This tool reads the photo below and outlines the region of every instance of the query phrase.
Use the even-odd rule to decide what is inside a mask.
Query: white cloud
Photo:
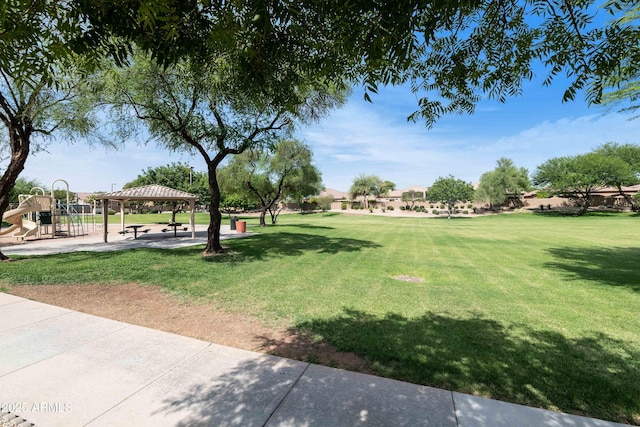
[[[478,180],[481,174],[494,168],[499,157],[510,157],[518,166],[527,167],[531,173],[540,164],[549,158],[586,152],[605,142],[634,143],[640,130],[640,121],[629,121],[627,117],[618,114],[610,115],[586,115],[575,118],[562,118],[552,121],[544,121],[536,125],[520,130],[505,129],[502,137],[490,137],[475,129],[453,128],[437,131],[425,129],[421,124],[400,122],[392,111],[383,111],[356,103],[351,103],[342,110],[336,112],[321,124],[300,133],[300,137],[306,140],[313,148],[326,186],[347,191],[355,176],[361,173],[375,174],[395,182],[401,188],[416,184],[429,185],[439,176],[453,175],[462,179],[474,182]],[[493,120],[500,122],[500,112],[496,112]]]
[[[325,186],[347,191],[354,177],[361,173],[374,174],[395,182],[400,189],[414,184],[429,185],[440,176],[452,175],[470,182],[476,182],[482,173],[494,168],[497,158],[507,157],[531,172],[540,164],[549,158],[586,152],[605,142],[636,143],[640,131],[640,120],[630,121],[621,114],[595,115],[585,108],[568,110],[574,117],[542,118],[537,122],[536,112],[545,111],[544,105],[532,104],[527,111],[512,111],[506,107],[470,116],[449,116],[428,130],[423,123],[406,123],[406,115],[414,109],[407,97],[400,97],[398,91],[391,91],[392,99],[374,99],[374,104],[365,103],[358,97],[353,97],[348,104],[317,125],[299,131],[297,135],[312,147],[316,163],[322,172]],[[100,147],[92,148],[82,144],[69,145],[57,143],[50,146],[47,151],[30,157],[22,176],[38,180],[47,186],[56,178],[68,180],[72,191],[108,191],[120,188],[146,169],[174,162],[186,162],[201,171],[207,170],[201,157],[173,153],[155,146],[130,144],[117,152]],[[512,118],[524,116],[529,120],[517,121]]]

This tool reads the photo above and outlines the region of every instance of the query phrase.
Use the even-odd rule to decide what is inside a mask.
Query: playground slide
[[[3,221],[13,224],[10,227],[4,230],[0,231],[0,235],[9,233],[15,230],[18,230],[12,236],[19,238],[27,237],[36,234],[38,230],[38,226],[35,222],[23,219],[23,215],[30,212],[43,210],[40,203],[39,204],[38,196],[32,196],[23,201],[17,208],[5,212],[3,216]]]

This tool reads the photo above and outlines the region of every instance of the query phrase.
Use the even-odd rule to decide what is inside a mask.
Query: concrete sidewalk
[[[109,241],[104,243],[102,234],[98,233],[90,236],[49,238],[28,241],[22,244],[3,246],[1,251],[6,255],[23,255],[27,256],[44,255],[82,251],[89,251],[102,252],[124,250],[135,248],[155,248],[170,249],[203,244],[207,243],[207,225],[196,225],[196,239],[191,238],[191,232],[180,232],[175,238],[172,231],[165,233],[159,232],[160,226],[155,232],[139,234],[136,240],[131,233],[123,235],[118,233],[120,225],[110,225],[109,230]],[[230,229],[229,225],[222,225],[220,232],[220,239],[224,240],[249,236],[250,232],[240,234]]]
[[[546,426],[599,427],[621,425],[613,423],[506,403],[453,392],[315,365],[223,346],[77,312],[0,293],[0,411],[9,411],[38,426],[399,426]]]

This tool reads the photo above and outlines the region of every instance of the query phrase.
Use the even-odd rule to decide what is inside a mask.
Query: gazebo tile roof
[[[125,189],[120,191],[108,193],[101,196],[101,198],[110,199],[132,199],[146,200],[144,199],[155,200],[159,199],[166,200],[183,200],[198,199],[198,196],[189,193],[159,185],[149,185],[145,186]]]

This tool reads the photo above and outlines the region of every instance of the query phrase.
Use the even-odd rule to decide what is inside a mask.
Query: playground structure
[[[0,235],[6,235],[13,232],[11,236],[23,240],[27,237],[32,236],[40,238],[42,234],[49,234],[49,227],[51,227],[51,237],[77,237],[85,234],[86,220],[84,205],[70,204],[69,184],[65,181],[57,178],[51,185],[51,194],[47,196],[45,190],[40,187],[31,188],[31,193],[37,192],[41,194],[22,194],[18,196],[19,202],[18,206],[5,212],[2,218],[4,222],[11,224],[8,228],[0,230]],[[66,186],[66,202],[54,199],[54,187],[57,182],[63,182]]]

